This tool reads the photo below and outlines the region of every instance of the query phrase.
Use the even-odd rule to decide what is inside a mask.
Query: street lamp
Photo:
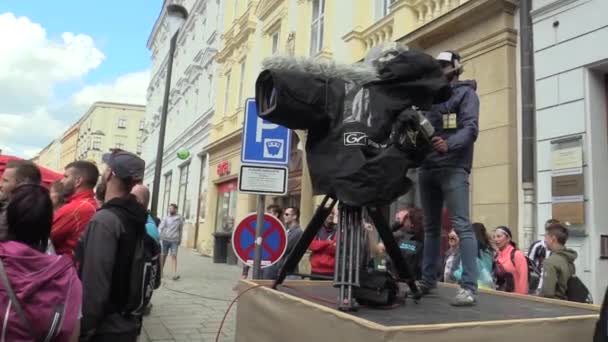
[[[160,127],[156,157],[155,171],[153,183],[153,187],[151,203],[151,212],[153,216],[157,216],[158,200],[163,156],[166,125],[169,99],[171,82],[172,67],[178,34],[180,29],[185,22],[188,16],[188,12],[182,5],[172,4],[166,7],[166,19],[168,32],[171,36],[169,53],[167,65],[167,71],[165,89],[162,108]]]

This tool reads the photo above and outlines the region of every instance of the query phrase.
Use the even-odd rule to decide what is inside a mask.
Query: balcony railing
[[[362,32],[361,36],[365,44],[366,49],[370,49],[370,48],[384,42],[391,41],[393,37],[393,29],[394,23],[393,16],[389,15],[384,18],[366,30]]]
[[[398,6],[401,3],[405,3],[417,13],[417,26],[421,26],[426,23],[431,21],[438,17],[471,0],[402,0],[395,2],[394,7]]]

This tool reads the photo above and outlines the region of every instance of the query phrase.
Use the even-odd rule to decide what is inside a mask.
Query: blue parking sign
[[[267,121],[260,118],[257,114],[255,99],[251,98],[246,101],[244,117],[241,160],[244,164],[248,163],[261,164],[287,165],[289,161],[291,142],[290,130],[282,126]]]

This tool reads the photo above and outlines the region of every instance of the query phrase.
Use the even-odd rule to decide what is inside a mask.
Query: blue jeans
[[[431,288],[436,286],[439,256],[440,258],[442,212],[444,203],[448,211],[451,223],[460,240],[460,253],[463,270],[460,287],[477,293],[477,286],[478,272],[476,259],[478,247],[476,237],[469,218],[469,174],[464,168],[442,168],[426,170],[420,169],[419,175],[420,193],[424,214],[424,228],[425,234],[423,256],[422,284]]]
[[[160,253],[164,256],[170,255],[171,256],[177,256],[178,248],[180,244],[179,242],[175,241],[173,241],[161,240],[161,246],[162,252]]]

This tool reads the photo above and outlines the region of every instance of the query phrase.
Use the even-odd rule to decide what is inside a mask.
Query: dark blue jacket
[[[434,106],[425,115],[435,129],[435,135],[441,137],[447,141],[448,147],[448,152],[444,154],[433,151],[425,160],[422,165],[422,169],[428,169],[450,167],[465,168],[469,173],[472,166],[474,144],[477,138],[479,130],[479,100],[476,90],[477,86],[475,81],[456,81],[452,87],[452,96],[448,101]]]

